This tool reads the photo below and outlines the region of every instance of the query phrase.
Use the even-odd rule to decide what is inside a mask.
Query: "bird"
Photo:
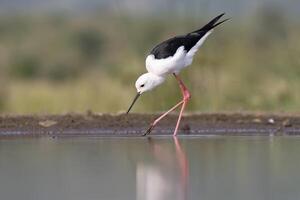
[[[173,75],[177,81],[183,97],[182,100],[166,112],[153,121],[148,129],[143,135],[144,136],[148,135],[158,123],[162,119],[178,107],[181,106],[181,108],[175,128],[173,133],[173,137],[177,135],[178,130],[185,107],[191,97],[191,94],[179,76],[181,70],[192,64],[195,54],[207,38],[212,32],[214,28],[228,20],[229,18],[219,21],[226,13],[222,13],[214,18],[201,28],[183,35],[175,36],[160,43],[154,47],[146,58],[145,64],[148,72],[143,74],[136,80],[135,85],[137,93],[126,113],[128,114],[137,100],[143,93],[151,90],[163,83],[168,75]]]

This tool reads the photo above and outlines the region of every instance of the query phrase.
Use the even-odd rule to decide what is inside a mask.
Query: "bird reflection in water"
[[[175,147],[175,154],[172,149],[165,145],[160,145],[158,140],[157,142],[152,139],[148,139],[150,147],[151,154],[155,161],[138,163],[137,166],[136,176],[137,178],[136,185],[137,193],[136,200],[166,200],[170,199],[175,200],[186,200],[188,192],[188,185],[189,169],[188,160],[186,155],[182,148],[180,143],[177,137],[173,137],[173,143]]]

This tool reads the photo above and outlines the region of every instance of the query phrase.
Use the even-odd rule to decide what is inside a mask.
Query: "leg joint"
[[[184,100],[187,101],[191,99],[191,95],[189,91],[187,90],[185,90],[184,93]]]

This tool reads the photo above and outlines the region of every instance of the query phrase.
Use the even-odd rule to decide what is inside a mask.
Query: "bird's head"
[[[144,73],[146,74],[142,74],[137,80],[135,84],[135,86],[137,90],[137,94],[134,99],[132,103],[127,112],[127,115],[131,109],[138,98],[141,94],[147,91],[149,91],[151,90],[157,86],[164,82],[165,78],[165,77],[154,75],[156,74],[148,73]]]
[[[135,86],[137,90],[137,92],[141,94],[147,91],[151,90],[164,81],[164,78],[155,75],[151,73],[144,73],[146,74],[142,74],[137,80],[135,84]]]

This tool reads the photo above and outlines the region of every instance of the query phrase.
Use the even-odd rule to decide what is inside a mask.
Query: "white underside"
[[[189,52],[184,51],[184,46],[179,47],[174,55],[167,58],[161,59],[155,59],[154,55],[151,54],[147,56],[146,61],[146,68],[148,72],[155,74],[159,76],[165,76],[168,74],[174,73],[178,74],[182,69],[188,66],[192,63],[194,55],[198,50],[202,44],[203,44],[207,37],[212,31],[209,31],[199,40],[193,48],[191,48]]]

